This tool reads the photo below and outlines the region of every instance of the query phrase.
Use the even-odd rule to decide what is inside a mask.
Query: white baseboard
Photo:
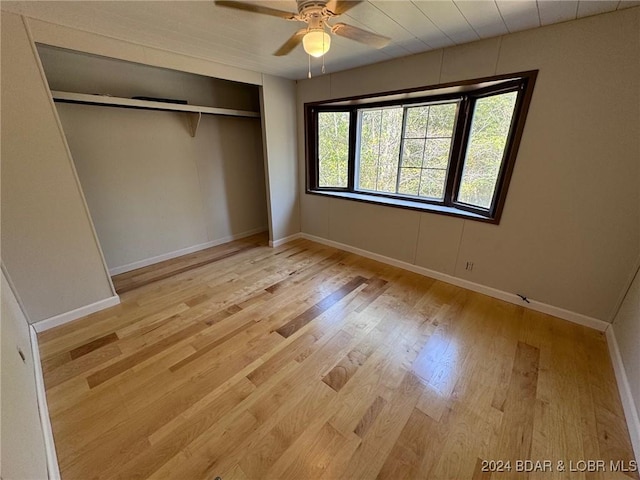
[[[307,239],[353,253],[387,264],[394,266],[480,293],[534,310],[561,318],[600,331],[605,331],[610,324],[604,321],[557,307],[533,300],[529,300],[530,304],[525,302],[517,295],[446,274],[371,252],[355,247],[305,233],[299,235]]]
[[[110,268],[108,273],[112,276],[141,268],[167,260],[199,251],[253,235],[259,233],[267,231],[267,227],[260,227],[248,231],[192,246],[145,259],[130,263],[122,266]]]
[[[120,304],[120,297],[116,295],[96,302],[59,315],[42,320],[33,324],[32,325],[36,332],[39,333],[67,323],[77,319],[107,308]]]
[[[37,401],[45,448],[48,476],[48,480],[60,480],[60,474],[52,429],[51,425],[46,397],[46,390],[44,382],[36,330],[32,324],[29,329],[30,335],[32,355],[34,364]]]
[[[269,247],[277,247],[281,245],[297,239],[299,238],[303,238],[304,234],[300,233],[297,233],[277,240],[271,241],[270,239],[269,243]]]
[[[638,415],[638,411],[633,397],[624,365],[615,334],[613,324],[606,331],[606,337],[618,387],[628,428],[636,460],[640,462],[640,419]]]

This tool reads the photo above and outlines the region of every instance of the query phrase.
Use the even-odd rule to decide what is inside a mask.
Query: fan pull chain
[[[311,71],[311,55],[308,55],[308,78],[310,79],[312,78]]]
[[[325,74],[325,57],[323,54],[322,59],[322,68],[321,70],[322,74]]]

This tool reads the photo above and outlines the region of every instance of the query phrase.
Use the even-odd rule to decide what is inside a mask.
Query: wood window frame
[[[537,76],[538,70],[528,71],[410,89],[317,102],[304,103],[306,170],[306,193],[333,197],[461,217],[473,220],[498,224],[502,214]],[[355,186],[358,131],[358,114],[360,110],[391,106],[406,107],[415,104],[425,104],[454,100],[459,101],[454,127],[443,201],[380,192],[360,191]],[[511,91],[518,92],[508,136],[490,208],[485,209],[457,201],[470,134],[475,102],[481,98]],[[346,187],[322,187],[318,186],[319,172],[318,149],[318,113],[331,111],[350,112],[349,133],[349,148]]]

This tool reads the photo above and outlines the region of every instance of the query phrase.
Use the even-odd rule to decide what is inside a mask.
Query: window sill
[[[496,220],[471,212],[448,206],[424,203],[407,199],[400,199],[362,193],[334,191],[316,190],[307,190],[305,193],[310,194],[374,204],[392,207],[401,208],[451,216],[477,221],[496,224]]]

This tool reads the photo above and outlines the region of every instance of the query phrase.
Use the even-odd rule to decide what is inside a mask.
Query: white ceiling
[[[35,18],[136,43],[181,53],[255,71],[296,79],[306,78],[309,59],[300,46],[285,58],[272,55],[302,24],[273,17],[216,6],[213,1],[66,1],[21,2],[1,1],[1,9]],[[325,57],[327,72],[333,72],[426,51],[523,30],[640,5],[640,1],[625,1],[487,0],[439,0],[435,1],[373,0],[361,2],[337,20],[390,37],[392,41],[387,47],[377,50],[340,37],[333,37],[330,51]],[[295,0],[252,2],[282,10],[296,11]],[[319,73],[321,60],[311,59],[314,73]]]

